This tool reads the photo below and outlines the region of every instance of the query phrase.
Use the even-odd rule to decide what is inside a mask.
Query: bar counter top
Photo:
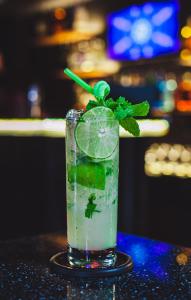
[[[62,278],[62,276],[50,272],[48,262],[50,257],[57,252],[62,251],[66,246],[66,236],[61,233],[55,233],[20,239],[4,241],[0,241],[0,299],[5,300],[31,300],[29,299],[50,300],[72,299],[79,300],[93,299],[106,300],[121,300],[134,299],[136,300],[159,299],[163,300],[168,299],[186,300],[191,298],[191,249],[172,245],[167,243],[156,241],[146,238],[129,235],[122,233],[118,233],[118,249],[123,252],[128,253],[132,257],[134,264],[133,270],[121,276],[102,279],[86,280],[71,280]]]

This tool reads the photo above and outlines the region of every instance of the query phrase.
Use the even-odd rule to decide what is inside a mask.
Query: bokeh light
[[[149,176],[173,176],[187,178],[191,178],[191,146],[178,144],[166,144],[168,143],[156,144],[156,143],[151,145],[148,149],[145,154],[145,173]]]
[[[61,8],[56,8],[54,12],[54,16],[56,20],[60,21],[64,19],[66,17],[66,13],[65,9]]]
[[[191,36],[191,27],[187,26],[184,26],[181,31],[181,34],[183,38],[190,38]]]
[[[166,84],[166,88],[170,91],[175,91],[177,87],[177,83],[176,80],[172,79],[168,79],[170,80],[167,80]]]
[[[183,49],[180,54],[181,59],[184,60],[191,60],[191,50],[187,49]]]

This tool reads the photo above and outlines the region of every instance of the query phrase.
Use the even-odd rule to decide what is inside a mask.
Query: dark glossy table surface
[[[48,265],[48,261],[51,256],[64,248],[66,244],[66,240],[64,234],[52,234],[12,241],[0,242],[0,300],[10,300],[14,299],[21,300],[40,299],[38,300],[71,299],[79,300],[92,299],[106,300],[127,299],[140,299],[144,300],[151,299],[173,299],[184,300],[191,299],[191,249],[187,249],[182,247],[177,247],[169,244],[135,236],[119,233],[118,238],[118,249],[131,255],[134,262],[134,267],[132,271],[125,275],[118,277],[107,279],[101,279],[92,281],[78,280],[68,280],[50,272]]]

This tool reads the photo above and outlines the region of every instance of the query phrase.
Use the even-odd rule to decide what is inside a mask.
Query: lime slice
[[[97,164],[93,163],[88,163],[84,164],[80,164],[75,166],[72,166],[68,167],[68,180],[71,184],[76,182],[81,185],[91,188],[99,189],[100,190],[104,190],[105,188],[105,182],[106,178],[104,166],[98,163]]]
[[[92,109],[83,114],[82,119],[78,124],[75,131],[75,136],[77,144],[81,151],[83,151],[88,157],[99,159],[97,158],[103,159],[108,157],[112,154],[116,147],[118,143],[119,131],[119,126],[118,122],[115,118],[113,113],[111,109],[104,107],[100,106]]]

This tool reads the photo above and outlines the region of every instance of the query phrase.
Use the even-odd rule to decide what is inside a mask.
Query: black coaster
[[[113,267],[92,269],[84,268],[73,267],[69,265],[67,257],[67,252],[62,252],[58,253],[51,257],[50,262],[50,267],[52,271],[67,277],[67,278],[71,277],[86,278],[92,278],[103,277],[114,276],[122,274],[131,270],[133,266],[133,263],[131,257],[124,253],[117,251],[116,253],[117,257],[115,265]]]

